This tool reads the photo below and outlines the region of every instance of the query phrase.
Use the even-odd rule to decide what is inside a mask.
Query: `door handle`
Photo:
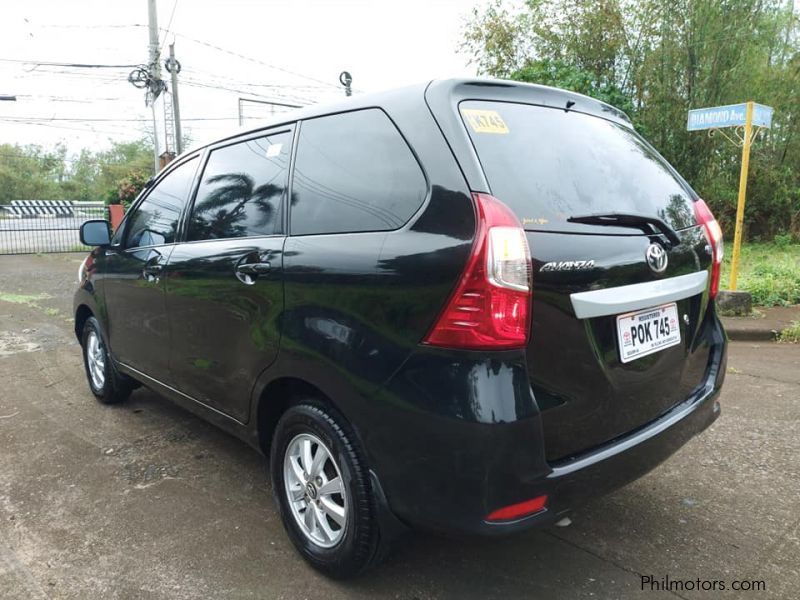
[[[157,264],[146,264],[143,270],[145,274],[153,276],[157,276],[161,274],[163,270],[163,265],[155,263]]]
[[[260,275],[264,275],[270,272],[271,266],[269,262],[265,261],[258,262],[241,262],[235,266],[235,275],[243,284],[251,285],[255,283],[255,279]]]
[[[153,250],[154,254],[144,263],[142,275],[145,280],[149,282],[158,283],[159,280],[164,268],[163,264],[160,262],[163,256],[159,253]]]
[[[237,273],[253,276],[263,275],[267,273],[271,270],[271,266],[269,262],[259,262],[257,263],[245,263],[237,265],[236,269]]]

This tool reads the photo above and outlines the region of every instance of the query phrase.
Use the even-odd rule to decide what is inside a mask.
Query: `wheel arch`
[[[86,304],[81,304],[75,309],[74,326],[75,334],[80,344],[82,339],[83,330],[86,322],[90,317],[95,316],[91,308]]]
[[[332,399],[318,387],[302,378],[294,376],[284,376],[274,379],[264,386],[259,395],[256,404],[255,421],[258,446],[265,455],[269,455],[273,435],[277,424],[283,414],[287,409],[301,401],[311,399],[316,403],[328,409],[332,409],[341,414]]]

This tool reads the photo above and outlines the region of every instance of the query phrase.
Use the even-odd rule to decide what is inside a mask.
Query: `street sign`
[[[742,236],[750,151],[751,143],[760,129],[754,128],[771,128],[773,108],[752,102],[692,110],[688,112],[687,131],[712,130],[729,127],[742,127],[741,134],[734,134],[736,140],[723,133],[726,138],[742,146],[742,155],[734,239],[730,273],[730,290],[736,290]]]
[[[693,131],[716,128],[746,126],[747,103],[738,104],[690,110],[688,114],[687,131]],[[773,108],[753,102],[752,126],[771,128]]]

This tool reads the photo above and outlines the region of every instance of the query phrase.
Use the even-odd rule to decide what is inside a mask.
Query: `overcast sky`
[[[183,126],[197,145],[236,129],[239,96],[303,104],[340,98],[344,92],[336,80],[344,68],[353,74],[353,87],[360,92],[381,90],[439,77],[475,75],[465,56],[456,52],[463,18],[479,0],[346,1],[342,0],[158,0],[158,23],[163,44],[162,58],[168,53],[167,44],[175,40],[177,57],[182,64],[179,87]],[[35,64],[41,62],[129,65],[148,62],[147,0],[25,0],[4,2],[0,24],[0,94],[15,94],[18,102],[0,102],[0,142],[52,146],[61,141],[74,153],[83,147],[99,149],[108,145],[108,139],[134,139],[142,136],[152,117],[144,102],[144,94],[126,81],[131,68],[71,68]],[[246,105],[246,126],[256,126],[266,107]]]

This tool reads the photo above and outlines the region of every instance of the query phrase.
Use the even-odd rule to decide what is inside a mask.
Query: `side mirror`
[[[110,229],[109,222],[105,220],[88,220],[81,225],[80,230],[80,240],[82,244],[89,246],[106,246],[110,245]]]

